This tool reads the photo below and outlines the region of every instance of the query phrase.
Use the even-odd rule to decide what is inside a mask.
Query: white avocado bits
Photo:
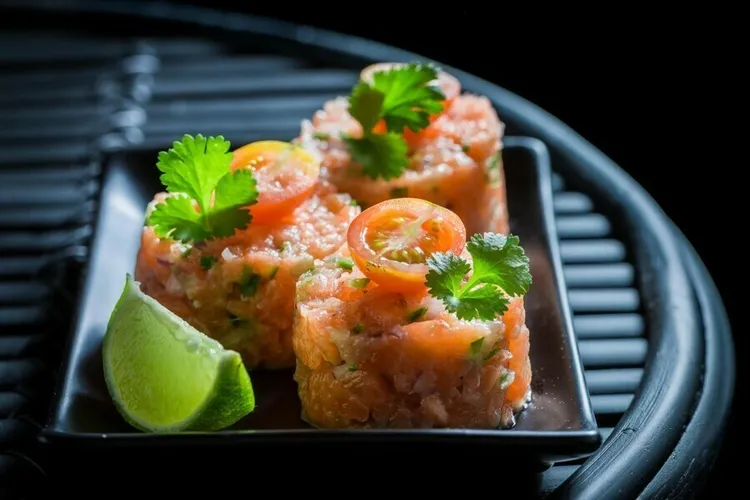
[[[143,292],[128,274],[123,291],[111,315],[103,345],[104,376],[111,396],[118,410],[129,423],[140,430],[151,432],[212,431],[230,426],[255,409],[255,398],[250,378],[238,352],[225,349],[221,344],[203,334]]]

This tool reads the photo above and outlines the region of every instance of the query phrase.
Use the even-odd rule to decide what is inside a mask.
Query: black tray
[[[257,372],[252,374],[258,407],[254,412],[231,428],[218,433],[146,434],[131,428],[117,413],[109,397],[102,375],[101,342],[111,310],[119,296],[126,271],[132,273],[139,244],[145,207],[160,188],[155,151],[115,155],[109,161],[102,194],[101,210],[78,321],[64,369],[65,376],[52,418],[42,436],[47,442],[60,445],[154,447],[168,444],[195,447],[235,446],[365,444],[369,447],[398,444],[413,447],[420,444],[493,447],[504,454],[509,453],[520,463],[543,468],[556,461],[586,456],[598,448],[601,440],[591,407],[572,326],[552,210],[551,177],[547,149],[540,140],[522,137],[508,137],[503,154],[507,180],[511,231],[519,236],[530,259],[534,283],[526,297],[527,323],[531,332],[531,356],[533,371],[532,404],[519,415],[515,428],[505,430],[358,430],[324,431],[311,428],[300,419],[300,408],[291,371]]]

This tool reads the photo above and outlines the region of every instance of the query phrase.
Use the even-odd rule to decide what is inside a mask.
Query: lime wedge
[[[238,352],[225,349],[221,344],[200,332],[152,298],[143,293],[131,277],[127,274],[124,289],[111,315],[103,344],[104,373],[109,392],[120,414],[135,428],[148,432],[213,431],[228,427],[255,409],[255,398],[250,378]]]

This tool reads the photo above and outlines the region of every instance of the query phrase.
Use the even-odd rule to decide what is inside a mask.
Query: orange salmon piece
[[[360,211],[359,207],[351,205],[351,196],[337,192],[331,184],[319,181],[312,195],[288,216],[266,224],[251,222],[247,229],[237,232],[231,237],[189,245],[159,239],[149,226],[144,227],[135,270],[135,279],[141,282],[141,289],[202,332],[241,354],[248,369],[293,367],[295,363],[292,340],[296,282],[300,275],[312,268],[315,260],[324,258],[336,252],[345,241],[348,226]],[[158,194],[153,203],[158,203],[166,195]]]
[[[364,276],[358,268],[348,271],[318,260],[314,269],[304,274],[297,283],[296,307],[292,340],[297,362],[295,373],[304,418],[318,428],[377,427],[406,428],[501,428],[513,425],[518,393],[528,386],[530,377],[523,373],[516,378],[513,366],[523,368],[527,362],[528,330],[523,323],[525,319],[523,298],[513,298],[505,315],[493,321],[464,321],[446,311],[442,302],[426,294],[404,294],[385,291],[372,282],[352,292],[351,282]]]
[[[463,94],[452,100],[444,112],[435,118],[427,128],[417,133],[406,130],[404,136],[409,148],[410,167],[399,178],[388,180],[380,178],[374,180],[362,174],[360,166],[353,162],[342,136],[362,137],[361,125],[348,113],[348,99],[341,97],[329,101],[309,120],[303,121],[300,136],[294,141],[317,156],[321,163],[321,176],[336,185],[339,190],[350,194],[365,207],[396,197],[422,198],[452,210],[463,220],[469,234],[488,231],[507,234],[509,230],[504,175],[501,155],[504,126],[487,97]]]

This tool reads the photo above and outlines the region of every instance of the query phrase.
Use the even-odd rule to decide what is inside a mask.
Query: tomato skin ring
[[[464,224],[457,215],[445,208],[422,199],[410,198],[398,198],[385,201],[370,207],[364,211],[352,222],[347,233],[347,241],[354,262],[364,275],[384,289],[395,292],[414,293],[425,291],[425,277],[429,269],[425,262],[405,262],[387,258],[375,251],[367,241],[369,232],[375,229],[370,224],[391,220],[400,214],[419,217],[419,214],[428,214],[422,223],[433,221],[440,221],[440,229],[443,240],[439,242],[439,251],[451,252],[457,255],[462,254],[466,241],[466,232]]]
[[[291,213],[309,198],[317,183],[320,170],[319,161],[309,152],[298,146],[282,141],[267,140],[250,143],[239,148],[233,152],[232,170],[250,166],[256,158],[273,160],[283,153],[288,151],[290,162],[299,174],[295,178],[295,182],[280,189],[275,189],[272,193],[263,182],[259,182],[257,187],[259,192],[257,202],[249,207],[253,224],[260,224],[278,221]],[[256,179],[265,177],[263,170],[267,165],[261,165],[256,172]]]

